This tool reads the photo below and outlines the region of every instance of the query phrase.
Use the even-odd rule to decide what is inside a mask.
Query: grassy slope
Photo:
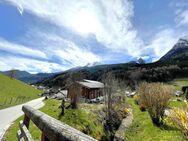
[[[134,118],[133,123],[129,130],[127,131],[125,136],[126,140],[131,141],[183,141],[182,135],[181,132],[175,129],[161,129],[153,125],[149,116],[147,112],[141,112],[137,105],[135,104],[133,99],[129,99],[128,102],[132,105]]]
[[[65,115],[61,117],[59,117],[59,113],[62,112],[58,108],[60,104],[60,101],[54,100],[49,100],[45,101],[45,106],[40,110],[57,119],[58,119],[63,122],[66,123],[71,126],[78,129],[79,130],[88,134],[99,140],[100,139],[104,136],[104,132],[103,127],[101,123],[98,119],[98,118],[97,114],[90,109],[93,108],[98,108],[97,105],[93,107],[84,105],[77,110],[66,109],[65,111]],[[15,122],[8,131],[5,136],[5,141],[11,141],[16,140],[16,133],[18,129],[18,122],[21,120],[23,120],[23,117],[21,117]],[[40,137],[40,133],[39,129],[37,129],[35,125],[31,124],[30,125],[30,131],[35,140],[38,140]],[[85,110],[82,109],[84,108]]]
[[[184,108],[186,107],[186,103],[184,102],[174,101],[170,101],[169,106],[170,107]]]
[[[182,88],[182,86],[188,86],[188,78],[184,78],[186,79],[175,79],[172,83],[175,87],[177,90],[181,90]]]
[[[37,90],[30,86],[20,81],[13,79],[10,78],[1,74],[0,75],[0,109],[6,108],[15,105],[20,104],[33,99],[37,98],[39,93],[41,93],[41,91]]]

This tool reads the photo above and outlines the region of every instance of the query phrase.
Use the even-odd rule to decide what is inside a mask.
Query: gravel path
[[[44,107],[43,99],[45,98],[41,97],[43,98],[39,98],[23,104],[15,106],[1,110],[0,111],[0,141],[1,141],[6,130],[8,129],[11,124],[11,123],[24,114],[22,111],[22,106],[24,105],[28,105],[34,108],[38,109],[42,107],[43,105]]]
[[[122,122],[120,126],[116,132],[115,134],[114,141],[124,141],[125,135],[126,132],[131,125],[133,120],[133,118],[132,109],[129,109],[130,113],[129,114],[126,118],[122,120]]]

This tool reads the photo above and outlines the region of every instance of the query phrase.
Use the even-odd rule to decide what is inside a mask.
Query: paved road
[[[11,124],[14,121],[19,117],[22,115],[23,115],[22,108],[23,105],[28,105],[34,108],[38,109],[42,107],[43,105],[44,107],[44,103],[41,101],[45,98],[41,97],[43,98],[39,98],[23,104],[15,106],[1,110],[0,111],[0,141],[1,141],[3,136],[5,132]]]

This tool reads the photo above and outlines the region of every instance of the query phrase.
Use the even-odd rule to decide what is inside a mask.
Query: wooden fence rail
[[[20,130],[18,130],[17,135],[18,139],[22,141],[22,140],[25,141],[34,141],[30,133],[27,128],[23,123],[23,121],[20,121],[19,126],[20,126]]]
[[[29,130],[29,124],[30,120],[40,129],[42,133],[41,137],[41,141],[96,141],[95,139],[75,129],[70,126],[59,121],[43,113],[38,110],[31,108],[33,107],[27,106],[23,106],[22,109],[25,115],[24,117],[24,121],[22,122],[20,122],[20,130],[19,130],[17,135],[19,141],[33,141],[33,140],[28,130]]]

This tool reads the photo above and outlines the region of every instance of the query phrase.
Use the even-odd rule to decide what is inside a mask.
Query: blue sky
[[[155,61],[169,51],[178,40],[178,39],[188,35],[188,0],[101,0],[35,0],[30,0],[29,2],[26,0],[2,0],[0,3],[0,70],[18,69],[27,71],[32,73],[43,72],[56,72],[79,66],[83,66],[97,62],[104,64],[120,63],[124,63],[141,57],[147,61]]]

